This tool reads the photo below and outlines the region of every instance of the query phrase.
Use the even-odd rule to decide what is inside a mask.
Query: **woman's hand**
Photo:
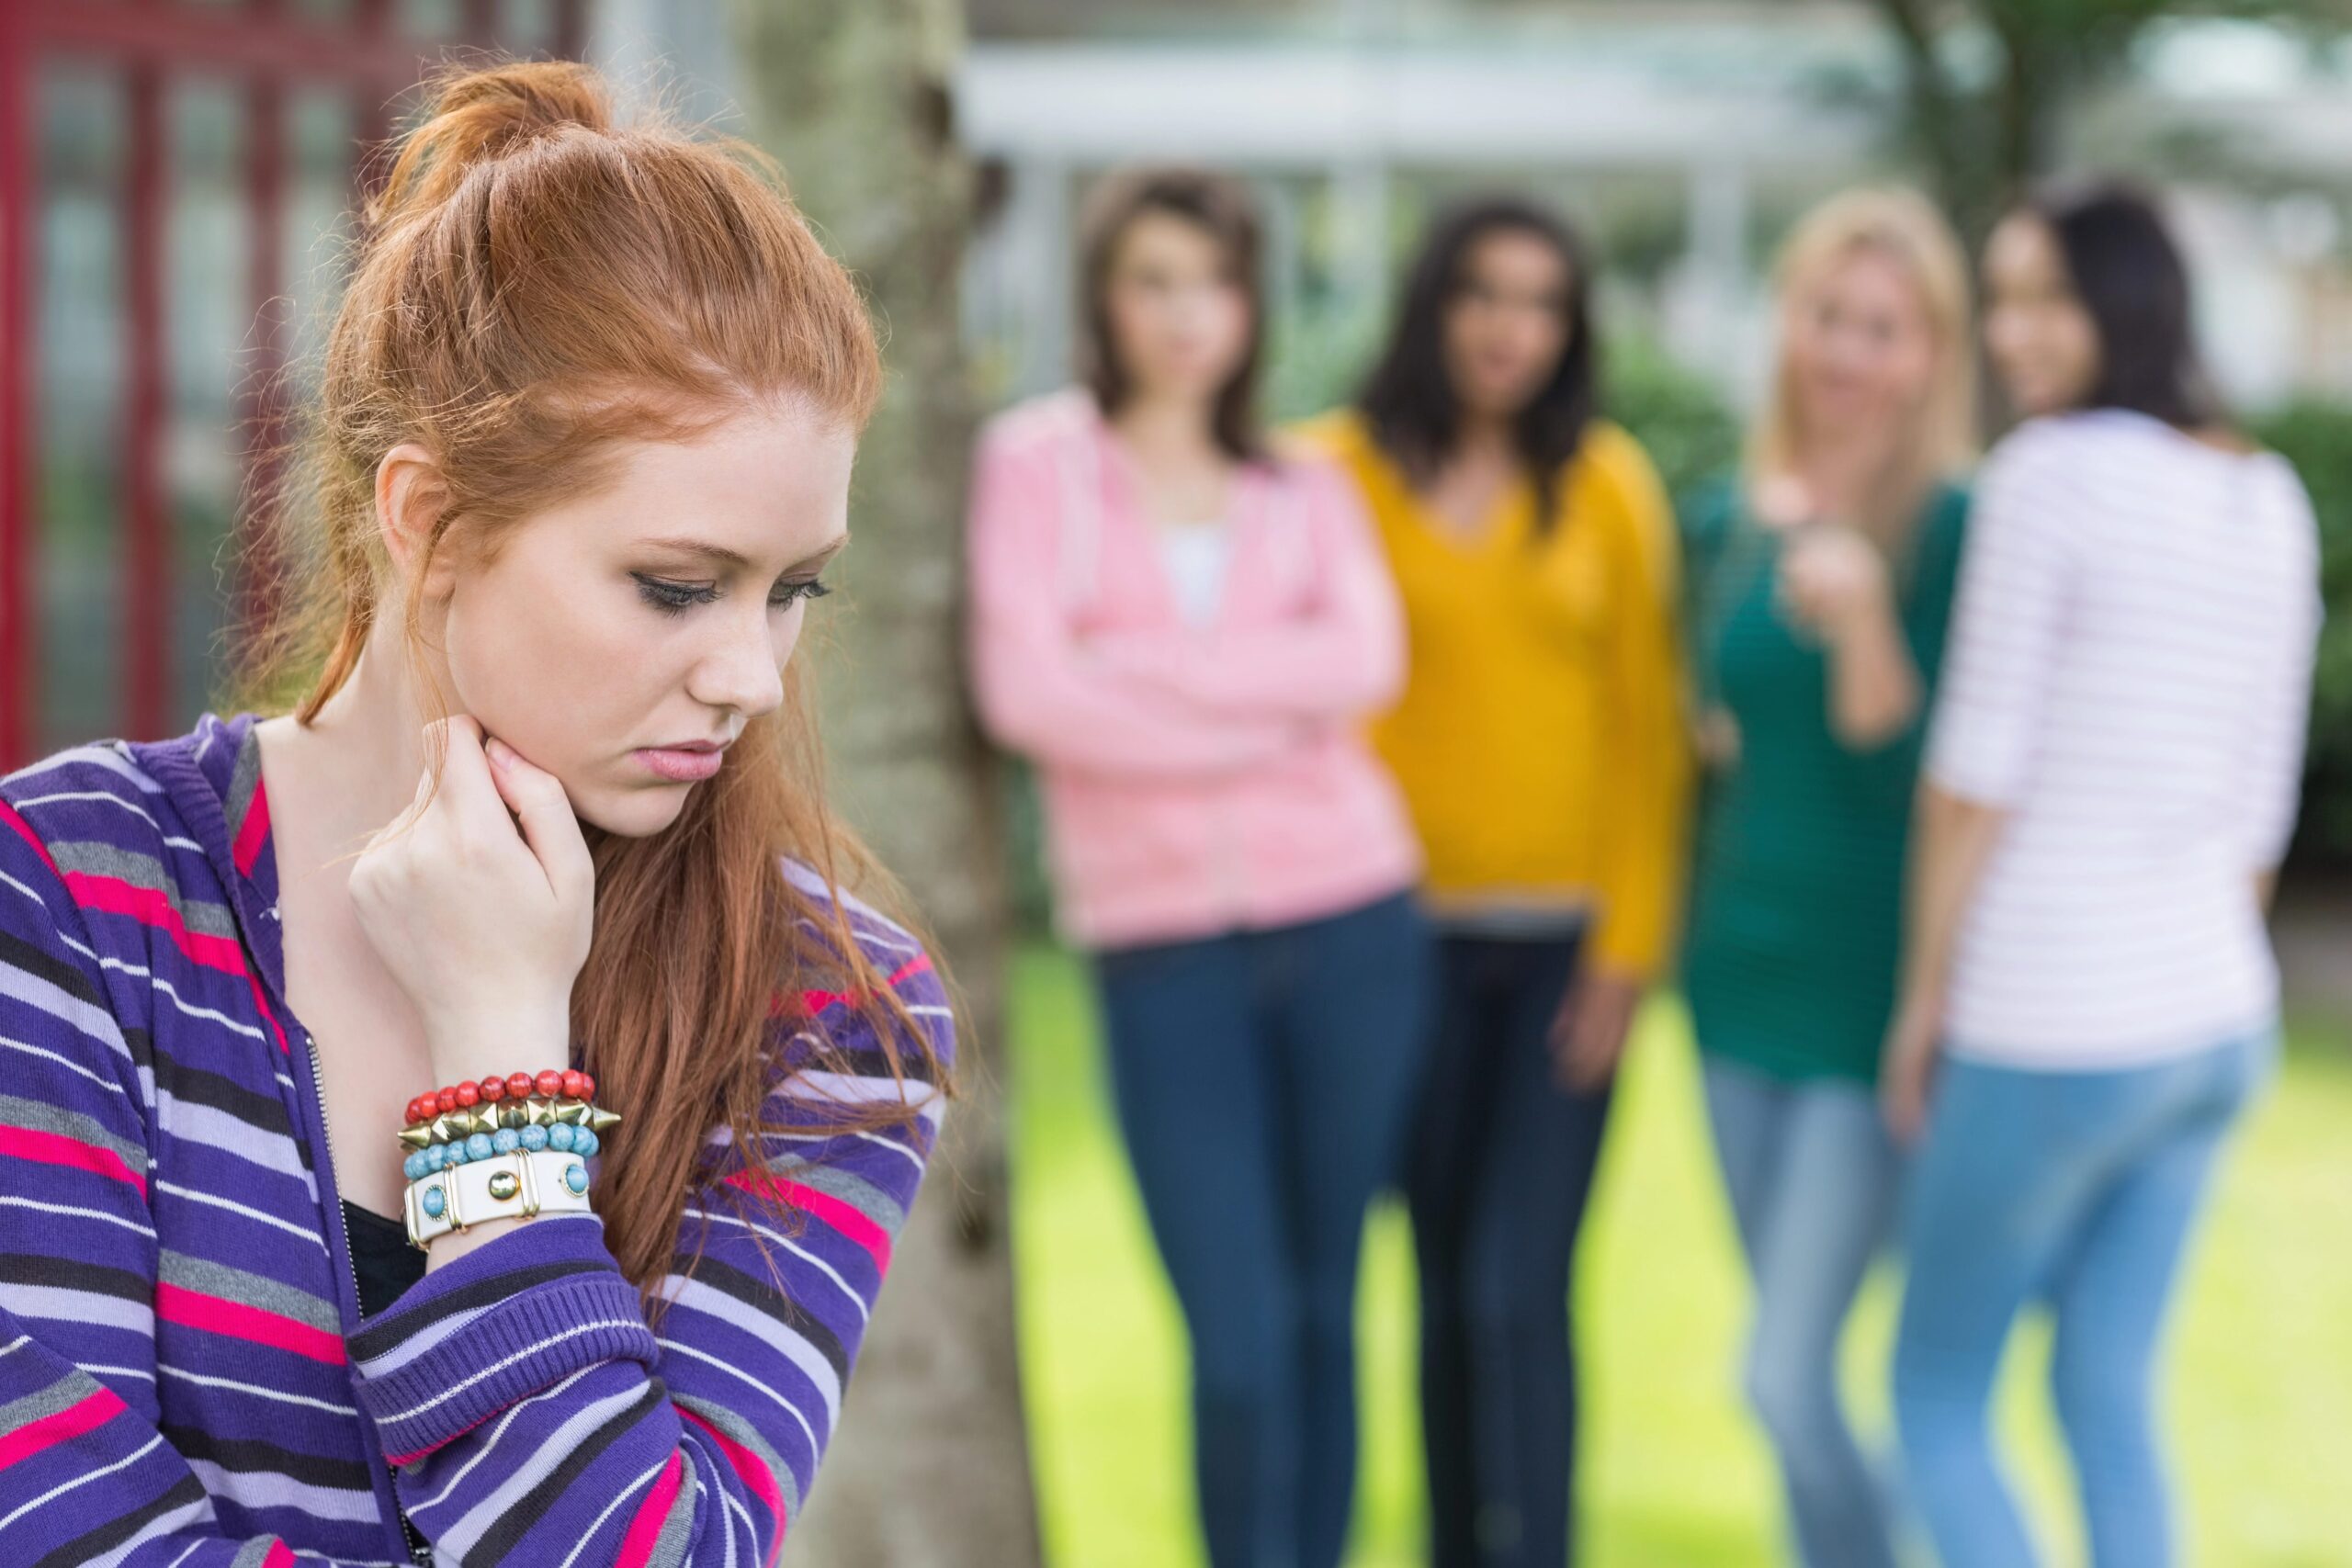
[[[1748,498],[1749,510],[1757,521],[1768,529],[1777,533],[1790,532],[1817,519],[1820,511],[1810,486],[1792,474],[1768,476],[1754,487]]]
[[[1713,772],[1727,773],[1736,768],[1740,761],[1742,738],[1737,720],[1726,707],[1710,705],[1702,710],[1691,725],[1691,742],[1693,753],[1702,767]]]
[[[390,973],[412,998],[424,1027],[437,1082],[568,1066],[571,987],[589,949],[593,928],[594,867],[561,784],[460,716],[427,728],[426,750],[445,753],[437,791],[427,772],[410,807],[372,837],[352,868],[350,886],[360,926]]]
[[[1881,1113],[1897,1144],[1913,1144],[1925,1126],[1942,1020],[1941,1000],[1906,994],[1898,1008],[1882,1053],[1880,1088]]]
[[[1840,642],[1863,626],[1876,625],[1893,617],[1894,594],[1885,558],[1874,544],[1855,529],[1839,525],[1818,523],[1801,527],[1791,534],[1780,565],[1779,598],[1785,614],[1826,642]]]
[[[1566,1092],[1590,1092],[1603,1086],[1617,1070],[1644,988],[1638,978],[1589,968],[1574,980],[1564,997],[1550,1031],[1555,1082]]]

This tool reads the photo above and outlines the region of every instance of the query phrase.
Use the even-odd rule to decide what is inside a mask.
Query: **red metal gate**
[[[120,76],[127,107],[127,158],[121,189],[124,408],[119,592],[123,632],[121,733],[145,738],[166,731],[172,675],[173,519],[163,459],[169,389],[165,214],[170,152],[164,95],[172,82],[196,76],[233,81],[243,102],[249,294],[257,358],[248,380],[248,491],[262,482],[283,428],[274,401],[287,344],[272,302],[281,299],[289,157],[288,94],[298,88],[329,88],[348,96],[356,128],[353,153],[383,141],[393,105],[449,45],[493,51],[508,40],[498,0],[462,0],[459,29],[451,37],[418,38],[397,31],[393,0],[344,0],[340,16],[277,0],[0,0],[0,770],[29,760],[39,728],[40,592],[37,414],[40,370],[42,69],[62,60],[94,63]],[[576,59],[583,44],[584,0],[551,0],[549,53]],[[274,591],[266,567],[239,583],[243,624]],[[354,183],[366,175],[355,155]]]

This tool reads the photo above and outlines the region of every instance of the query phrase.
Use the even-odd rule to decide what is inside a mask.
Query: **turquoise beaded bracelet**
[[[397,1136],[412,1151],[403,1161],[403,1171],[412,1182],[448,1168],[514,1153],[552,1151],[589,1157],[600,1151],[603,1134],[621,1120],[618,1114],[582,1100],[540,1096],[514,1096],[501,1105],[458,1107],[410,1123]]]
[[[493,1133],[475,1133],[446,1142],[432,1144],[407,1156],[402,1165],[407,1179],[416,1182],[441,1169],[521,1151],[535,1153],[547,1150],[589,1157],[598,1154],[602,1141],[591,1128],[559,1122],[550,1126],[527,1125],[521,1128],[501,1128]]]

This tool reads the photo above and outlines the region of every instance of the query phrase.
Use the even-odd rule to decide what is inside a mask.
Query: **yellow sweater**
[[[1562,476],[1553,529],[1540,541],[1532,537],[1533,487],[1522,484],[1480,535],[1463,535],[1429,512],[1354,415],[1341,412],[1310,423],[1299,434],[1351,474],[1377,525],[1405,603],[1410,648],[1408,683],[1396,706],[1374,723],[1372,738],[1399,781],[1425,845],[1429,898],[1440,914],[1590,909],[1595,961],[1619,973],[1655,974],[1669,943],[1682,878],[1682,819],[1690,773],[1675,615],[1678,547],[1669,502],[1646,453],[1619,426],[1596,423]]]

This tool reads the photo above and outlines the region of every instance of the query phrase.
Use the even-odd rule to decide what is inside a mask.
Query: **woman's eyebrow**
[[[821,567],[841,552],[850,543],[850,535],[843,533],[818,550],[805,557],[787,570],[793,571],[814,570]]]
[[[646,546],[707,560],[719,568],[741,570],[750,569],[753,563],[740,552],[712,542],[687,536],[662,536],[644,540]],[[820,567],[847,545],[849,536],[843,533],[827,545],[787,568],[791,572]]]
[[[707,560],[718,566],[736,569],[748,569],[752,564],[748,558],[735,550],[707,541],[686,536],[662,536],[644,540],[648,547]]]

